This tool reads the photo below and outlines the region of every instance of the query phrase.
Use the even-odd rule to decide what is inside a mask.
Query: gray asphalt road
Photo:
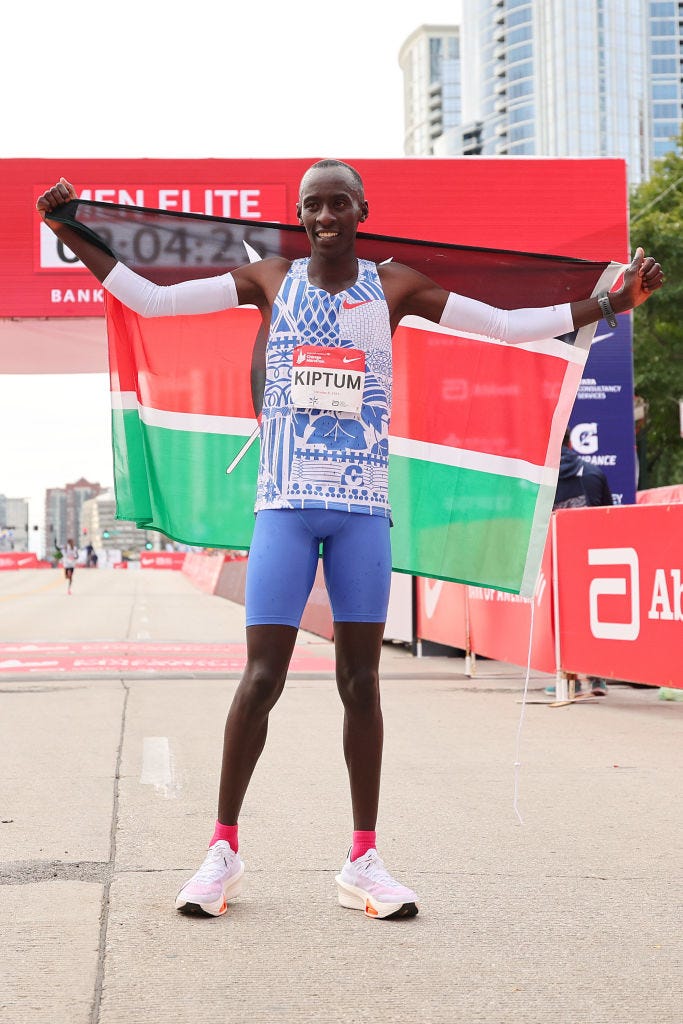
[[[239,829],[248,882],[243,896],[221,919],[188,919],[173,911],[174,893],[202,859],[214,819],[223,720],[237,680],[243,640],[243,608],[198,592],[180,573],[78,571],[69,598],[59,572],[0,573],[0,1021],[10,1024],[98,1024],[216,1020],[253,1024],[433,1022],[513,1024],[681,1024],[683,704],[659,702],[656,691],[613,686],[606,701],[557,709],[530,704],[522,725],[518,798],[521,826],[513,810],[514,766],[524,672],[512,666],[479,661],[476,679],[466,679],[460,659],[414,659],[406,650],[387,645],[382,658],[386,738],[379,846],[389,869],[421,894],[419,917],[381,923],[337,906],[334,879],[350,843],[350,810],[341,744],[341,711],[331,671],[331,644],[302,634],[293,675],[271,719],[268,743],[247,797]],[[202,668],[202,651],[215,653],[217,644],[230,646],[231,661],[224,672]],[[176,647],[172,671],[152,667],[154,651],[171,652]],[[531,694],[538,699],[547,680],[532,675]]]

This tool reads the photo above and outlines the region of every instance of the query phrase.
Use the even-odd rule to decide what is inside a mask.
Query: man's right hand
[[[40,196],[36,203],[36,209],[43,220],[45,218],[46,213],[51,211],[71,200],[78,198],[74,187],[62,176],[59,182]]]
[[[62,176],[58,183],[41,195],[36,202],[37,212],[47,225],[69,250],[81,260],[100,282],[104,281],[115,265],[117,260],[84,237],[70,225],[46,218],[46,214],[50,213],[69,201],[78,199],[75,188]]]

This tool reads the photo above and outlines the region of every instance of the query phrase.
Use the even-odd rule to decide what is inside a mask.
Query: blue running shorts
[[[307,509],[303,510],[277,509],[258,511],[248,560],[246,582],[246,625],[280,624],[298,627],[315,578],[321,544],[325,580],[334,620],[340,622],[386,622],[391,576],[390,518],[386,517],[332,510]]]

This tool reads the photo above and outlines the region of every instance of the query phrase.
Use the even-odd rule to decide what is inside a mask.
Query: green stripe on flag
[[[539,500],[544,504],[547,497],[545,491],[555,490],[521,478],[457,467],[392,455],[390,459],[390,493],[394,526],[392,533],[393,563],[395,570],[519,593],[524,578],[528,548]]]
[[[254,522],[254,507],[259,448],[257,442],[250,448],[232,473],[228,476],[225,470],[245,443],[245,436],[172,429],[144,424],[136,411],[115,409],[112,414],[115,487],[118,519],[135,521],[139,527],[158,530],[178,542],[213,548],[246,549],[250,545]]]
[[[391,454],[390,463],[393,567],[398,571],[531,595],[556,487],[520,477]],[[136,522],[140,527],[158,530],[177,541],[203,547],[247,549],[251,542],[258,461],[258,444],[254,444],[229,476],[225,470],[245,443],[245,435],[162,427],[142,422],[137,409],[115,409],[112,414],[112,427],[117,518]]]
[[[114,409],[112,413],[112,439],[114,466],[114,482],[116,502],[116,518],[135,522],[142,527],[151,521],[151,511],[146,462],[144,456],[141,424],[137,410],[128,410]]]

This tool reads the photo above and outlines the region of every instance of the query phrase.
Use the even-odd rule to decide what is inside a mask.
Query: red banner
[[[638,504],[666,504],[683,503],[683,484],[674,484],[650,489],[637,492],[636,500]]]
[[[554,673],[556,666],[553,621],[551,543],[547,542],[533,598],[527,600],[499,591],[473,587],[468,588],[468,600],[471,644],[472,650],[501,661],[526,666],[529,656],[530,632],[532,628],[530,667],[536,671]]]
[[[564,672],[596,676],[656,686],[683,688],[680,653],[683,648],[683,504],[643,505],[561,510],[553,514],[552,528],[533,602],[532,669],[554,674],[557,664]],[[418,579],[417,637],[522,666],[527,664],[532,603],[501,592]],[[555,651],[555,618],[559,623],[558,658]],[[554,604],[553,587],[557,587],[557,612]]]
[[[559,511],[555,516],[561,665],[567,671],[669,687],[683,687],[680,653],[683,649],[683,505],[644,505]]]
[[[214,594],[226,559],[224,553],[207,553],[199,551],[191,551],[186,554],[182,570],[197,588],[209,594]]]
[[[467,609],[467,587],[459,584],[439,580],[417,577],[417,638],[470,651]]]
[[[140,556],[140,567],[145,569],[149,568],[160,569],[182,570],[186,557],[186,552],[165,552],[143,551]]]
[[[417,637],[515,664],[526,666],[529,654],[529,640],[533,614],[533,632],[531,640],[531,667],[536,671],[555,673],[555,656],[553,623],[551,542],[546,547],[534,597],[529,600],[493,589],[470,587],[434,580],[418,579],[417,602]]]
[[[34,552],[6,552],[0,553],[0,570],[34,569],[41,568],[52,568],[51,563],[39,560]]]
[[[477,246],[552,253],[597,260],[625,258],[628,248],[625,202],[625,163],[621,160],[508,160],[468,158],[352,161],[364,178],[371,211],[371,232]],[[0,275],[5,283],[0,299],[0,317],[100,317],[103,312],[102,287],[40,222],[34,211],[36,198],[64,174],[82,198],[253,220],[257,248],[258,220],[296,223],[295,208],[300,180],[312,158],[283,160],[33,159],[0,159],[0,181],[3,197],[3,230],[0,240]],[[159,246],[175,245],[168,258],[188,265],[188,278],[201,261],[211,260],[211,253],[184,252],[181,247],[144,230],[133,240],[140,257],[151,257]],[[217,238],[217,253],[230,240]],[[552,227],[547,213],[552,209]]]

